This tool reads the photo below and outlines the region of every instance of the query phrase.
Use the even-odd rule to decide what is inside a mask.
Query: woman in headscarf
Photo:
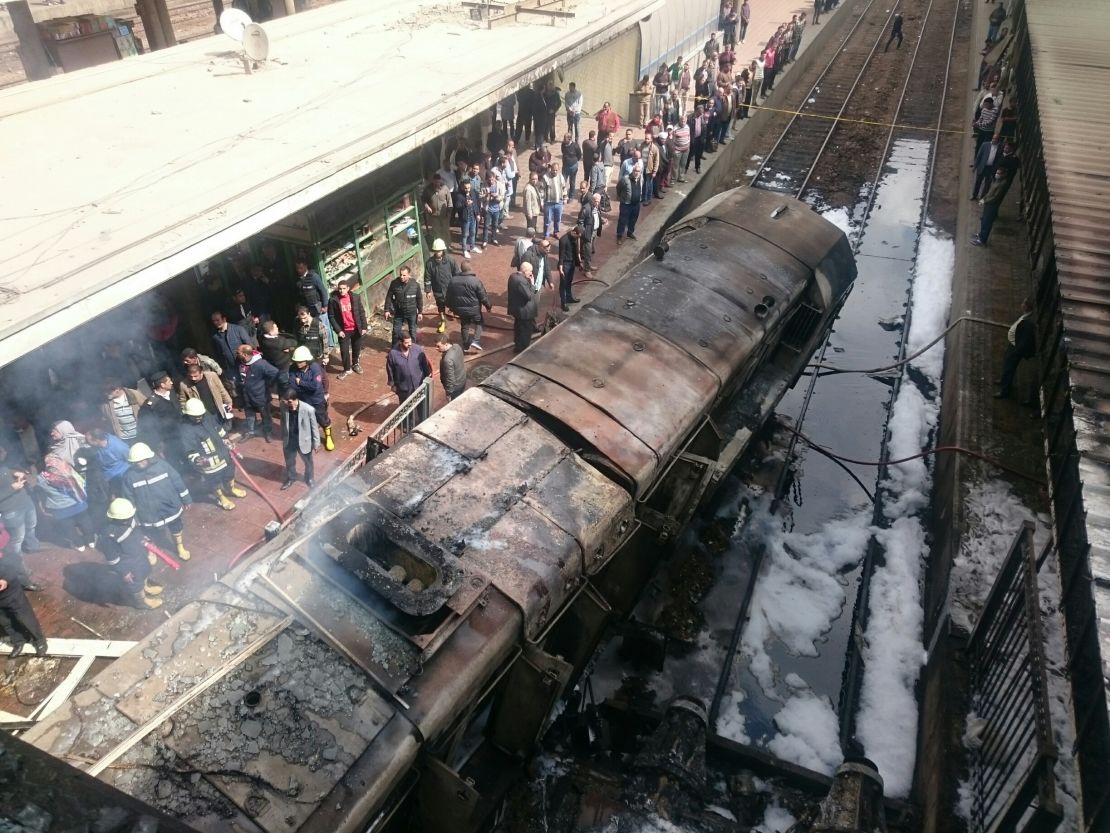
[[[95,547],[95,525],[88,511],[88,501],[83,477],[53,449],[44,458],[43,470],[37,477],[37,485],[43,511],[59,523],[76,549],[83,552],[86,547]]]
[[[46,456],[55,456],[72,468],[75,463],[75,455],[78,449],[86,444],[83,434],[75,430],[71,422],[63,420],[53,424],[50,433],[51,446]]]

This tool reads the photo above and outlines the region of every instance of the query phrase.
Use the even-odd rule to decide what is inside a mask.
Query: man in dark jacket
[[[462,350],[467,351],[481,351],[480,339],[482,332],[482,308],[490,312],[492,308],[484,286],[480,280],[471,270],[469,264],[464,263],[460,272],[452,278],[446,293],[446,305],[459,317],[460,323]]]
[[[143,427],[143,436],[147,443],[161,449],[164,454],[176,460],[177,435],[181,422],[180,406],[174,393],[174,381],[166,371],[158,371],[148,378],[152,393],[142,407],[140,423]]]
[[[324,445],[327,451],[333,451],[335,447],[331,432],[331,423],[326,395],[325,374],[321,365],[314,361],[310,350],[302,345],[294,351],[290,374],[291,387],[296,391],[300,400],[311,405],[318,423],[324,434]]]
[[[1018,367],[1023,360],[1033,358],[1036,354],[1036,328],[1032,318],[1033,304],[1029,297],[1023,301],[1022,314],[1009,329],[1007,334],[1008,344],[1003,358],[1001,375],[998,381],[999,390],[994,394],[995,398],[1005,398],[1009,396]],[[1022,404],[1035,404],[1031,401],[1027,400]]]
[[[279,391],[288,387],[289,381],[288,371],[291,363],[292,352],[298,345],[296,339],[290,335],[280,332],[277,322],[269,319],[262,324],[259,342],[259,349],[265,359],[278,370],[277,387]]]
[[[439,313],[440,319],[437,329],[437,333],[444,333],[446,329],[446,292],[452,278],[459,273],[458,265],[447,255],[447,246],[443,239],[437,239],[432,242],[431,248],[432,252],[425,264],[424,273],[425,289],[426,295],[433,297]]]
[[[581,226],[577,225],[559,241],[558,260],[559,284],[561,307],[564,312],[569,311],[568,305],[579,302],[573,295],[573,280],[576,268],[582,265],[582,251],[585,244],[583,240]]]
[[[349,283],[345,280],[340,280],[329,302],[329,316],[339,340],[343,371],[337,378],[341,380],[347,378],[352,371],[359,374],[363,372],[359,362],[362,336],[368,331],[366,317],[362,301],[350,292]]]
[[[592,264],[591,259],[596,247],[596,242],[606,221],[601,212],[601,194],[593,193],[589,201],[581,210],[577,221],[582,230],[582,239],[581,250],[583,271],[588,274],[592,271]]]
[[[409,335],[416,341],[418,324],[422,317],[423,298],[420,287],[411,277],[411,269],[404,265],[388,288],[385,305],[385,318],[393,321],[393,334],[392,339],[395,344],[400,337],[405,323],[408,325]]]
[[[449,336],[442,334],[438,338],[436,348],[441,355],[440,364],[440,379],[449,402],[455,399],[465,390],[466,382],[466,370],[464,354],[460,345],[451,343]]]
[[[12,575],[19,579],[22,586],[28,589],[37,590],[27,571],[22,557],[23,553],[33,553],[45,549],[36,537],[37,517],[35,506],[29,494],[33,481],[28,479],[26,470],[6,464],[7,449],[0,445],[0,516],[9,538],[0,558],[0,564],[5,564],[12,568]]]
[[[156,609],[162,605],[162,600],[156,597],[162,594],[163,588],[149,580],[151,571],[150,556],[146,547],[146,538],[135,519],[136,511],[135,505],[125,498],[116,498],[107,509],[107,520],[98,537],[97,546],[105,556],[108,564],[121,579],[135,607]]]
[[[270,391],[278,376],[277,368],[270,364],[252,347],[245,345],[238,348],[239,373],[246,427],[243,440],[255,437],[256,415],[261,418],[261,432],[266,442],[270,443],[273,429]]]
[[[212,337],[215,358],[222,368],[222,378],[233,395],[237,392],[238,376],[238,348],[244,345],[253,347],[253,342],[246,330],[239,325],[230,323],[223,311],[215,311],[210,315],[214,330]]]
[[[390,387],[399,397],[399,404],[403,402],[416,391],[426,378],[432,375],[432,369],[429,361],[422,348],[414,344],[410,335],[402,335],[387,356],[386,363],[387,381]]]
[[[533,244],[523,255],[521,259],[521,266],[525,263],[530,264],[532,272],[531,279],[534,289],[538,292],[542,287],[554,285],[550,255],[552,246],[549,238],[537,238]]]
[[[619,180],[617,190],[620,205],[616,237],[617,244],[621,243],[625,235],[630,239],[635,240],[635,230],[640,210],[643,192],[643,183],[638,169],[634,168],[628,176]]]
[[[507,287],[507,307],[509,315],[514,318],[514,353],[520,353],[529,346],[535,327],[535,321],[538,314],[538,307],[531,277],[531,263],[523,262],[519,270],[510,274]]]
[[[302,303],[316,316],[322,321],[328,339],[327,346],[329,350],[334,346],[330,330],[327,311],[328,293],[324,283],[319,274],[314,270],[310,269],[306,260],[299,257],[295,264],[297,291]]]
[[[46,655],[48,646],[40,625],[34,612],[25,595],[25,590],[29,589],[18,568],[4,557],[0,561],[0,627],[6,634],[11,646],[10,658],[20,656],[29,640],[33,645],[36,653],[40,657]]]
[[[131,467],[123,477],[123,495],[136,509],[138,524],[149,530],[167,529],[172,536],[179,559],[187,562],[192,554],[183,546],[183,516],[185,507],[193,503],[188,489],[178,472],[164,460],[158,458],[150,447],[143,443],[138,443],[130,449],[129,460]]]

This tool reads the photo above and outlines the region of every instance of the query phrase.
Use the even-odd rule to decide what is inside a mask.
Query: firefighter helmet
[[[124,498],[117,498],[111,501],[107,511],[107,518],[114,520],[128,520],[135,516],[136,510],[134,505],[128,500]]]
[[[297,347],[292,354],[291,360],[295,362],[312,362],[314,358],[310,349],[306,346],[302,345]]]
[[[128,455],[128,463],[136,463],[152,459],[155,455],[152,449],[145,443],[140,442],[132,446]]]
[[[206,411],[204,404],[200,399],[193,398],[188,400],[183,408],[184,415],[191,417],[200,417],[205,415]]]

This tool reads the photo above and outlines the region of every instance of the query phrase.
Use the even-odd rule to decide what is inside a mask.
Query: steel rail
[[[842,50],[854,36],[874,4],[876,0],[869,0],[859,18],[844,37],[836,51],[807,93],[804,101],[783,130],[778,139],[761,163],[750,183],[750,187],[758,187],[758,183],[776,153],[788,138],[801,118],[805,118],[809,103],[819,95],[818,91],[828,75],[843,62]],[[837,113],[837,120],[843,115],[848,103],[858,86],[873,57],[890,21],[901,1],[897,0],[892,7],[876,41],[849,89],[845,94]],[[810,173],[827,145],[828,139],[838,122],[834,119],[830,124],[829,130],[810,166]],[[808,172],[802,186],[797,189],[796,197],[800,197],[809,178]]]

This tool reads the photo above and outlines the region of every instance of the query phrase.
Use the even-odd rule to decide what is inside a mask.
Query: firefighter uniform
[[[107,512],[107,521],[98,538],[97,546],[105,556],[108,564],[121,578],[132,598],[132,605],[139,608],[159,608],[163,601],[157,597],[162,593],[162,587],[149,581],[151,567],[145,537],[135,518],[135,506],[125,498],[119,498],[112,501]]]
[[[183,537],[184,531],[182,518],[185,506],[193,503],[188,488],[177,471],[162,459],[156,457],[152,450],[145,443],[137,443],[131,450],[129,456],[130,467],[123,477],[123,495],[135,506],[138,522],[142,527],[150,529],[167,529],[172,536],[180,559],[187,562],[191,555],[184,545]]]
[[[228,497],[228,493],[237,497],[245,497],[247,493],[236,485],[234,478],[234,471],[225,432],[204,409],[203,403],[199,400],[189,400],[182,411],[188,419],[182,427],[180,437],[183,450],[186,458],[202,476],[205,483],[213,492],[220,507],[226,510],[233,510],[236,506]]]

